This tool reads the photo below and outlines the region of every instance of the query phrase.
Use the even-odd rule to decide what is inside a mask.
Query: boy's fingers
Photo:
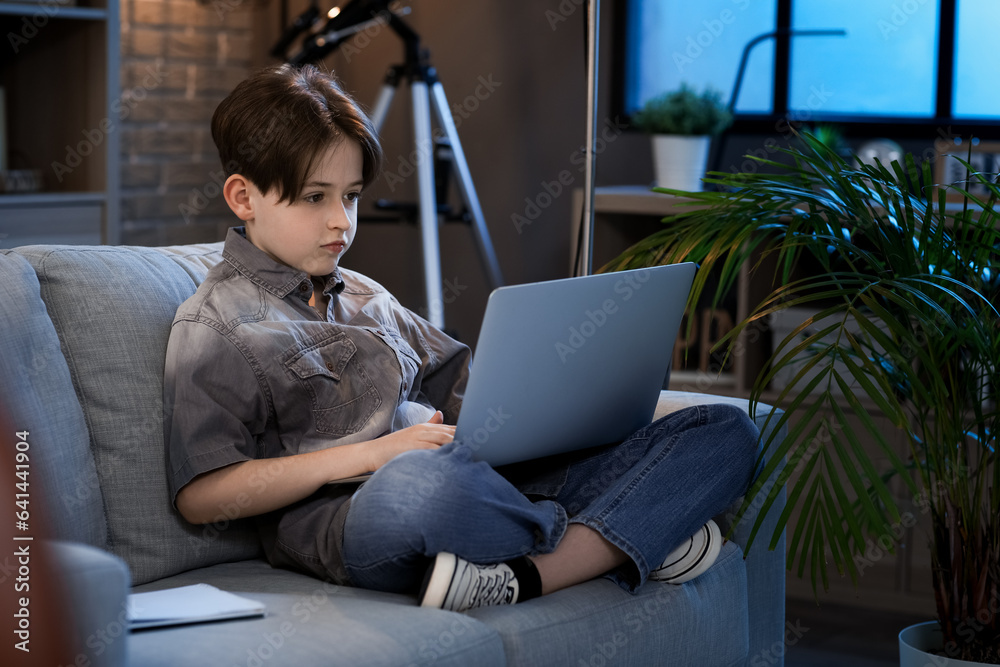
[[[437,410],[428,421],[428,423],[439,424],[443,424],[444,419],[443,418],[443,413],[439,410]]]

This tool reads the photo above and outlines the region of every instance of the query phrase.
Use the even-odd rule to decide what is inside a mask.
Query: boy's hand
[[[434,449],[453,441],[456,427],[452,425],[445,425],[442,411],[437,411],[426,423],[411,426],[394,432],[371,441],[369,448],[372,454],[372,470],[376,470],[397,455],[406,451],[417,449]]]

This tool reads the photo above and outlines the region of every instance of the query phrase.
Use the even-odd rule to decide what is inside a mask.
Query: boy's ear
[[[250,190],[253,186],[246,178],[239,174],[232,174],[225,182],[223,188],[223,195],[227,203],[236,216],[245,222],[254,219],[253,202],[251,198]]]

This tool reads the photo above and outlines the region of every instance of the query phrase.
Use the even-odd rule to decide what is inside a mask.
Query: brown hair
[[[363,151],[363,187],[369,186],[377,177],[382,164],[383,154],[374,125],[355,100],[345,92],[333,77],[308,64],[300,68],[287,64],[259,70],[243,81],[219,104],[212,118],[212,137],[218,149],[226,177],[238,172],[264,193],[277,187],[280,201],[292,201],[298,197],[317,157],[330,146],[344,139],[356,141]]]

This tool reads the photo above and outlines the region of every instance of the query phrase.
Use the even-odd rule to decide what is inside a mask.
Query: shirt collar
[[[255,246],[247,239],[245,227],[231,227],[228,231],[223,250],[223,259],[239,271],[244,277],[282,299],[298,289],[307,300],[312,293],[312,284],[307,273],[273,260],[268,254]],[[334,291],[338,294],[346,287],[338,267],[332,273],[322,277],[324,284],[324,293],[328,294]],[[306,285],[308,289],[300,289],[300,285]]]

